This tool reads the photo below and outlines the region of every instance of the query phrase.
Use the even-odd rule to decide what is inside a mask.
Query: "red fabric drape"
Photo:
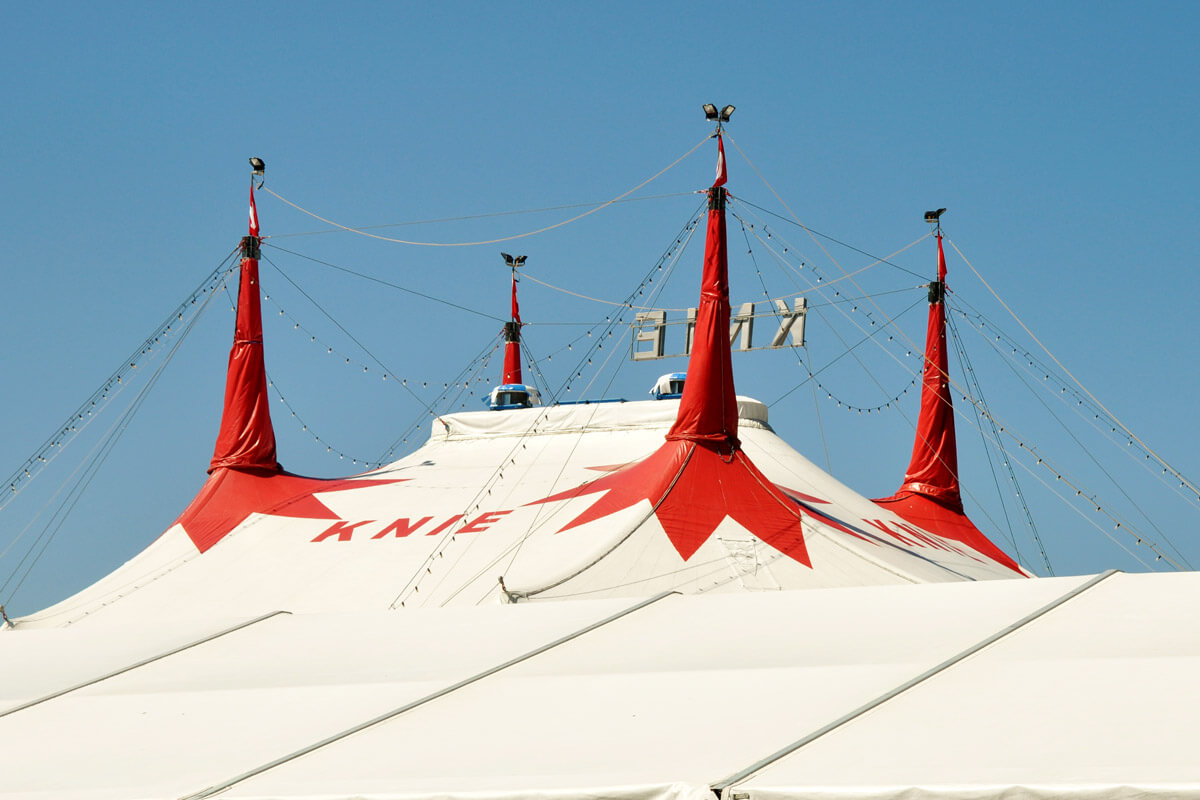
[[[945,314],[944,303],[939,292],[937,302],[931,303],[928,317],[921,405],[912,457],[900,491],[916,492],[936,499],[956,509],[961,509],[953,403],[948,376],[948,359],[945,337]],[[944,282],[946,270],[940,232],[938,236],[939,283]]]
[[[269,400],[264,358],[258,260],[257,255],[259,228],[252,187],[250,198],[249,236],[243,241],[235,335],[229,358],[223,413],[209,472],[222,467],[254,468],[278,471],[280,467],[276,458],[276,445],[269,409]]]
[[[945,312],[944,299],[946,267],[941,235],[938,231],[938,284],[933,290],[928,318],[921,404],[912,457],[902,485],[894,496],[873,501],[910,523],[940,536],[966,544],[981,554],[1021,575],[1025,574],[1015,562],[980,531],[965,514],[960,493],[953,403],[948,374],[948,358],[945,336]]]
[[[715,186],[710,190],[706,246],[699,303],[687,376],[676,421],[667,436],[668,440],[686,439],[724,450],[737,449],[737,406],[733,378],[729,337],[730,312],[725,214],[725,189]]]

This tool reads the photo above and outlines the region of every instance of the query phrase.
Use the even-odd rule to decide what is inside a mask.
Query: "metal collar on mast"
[[[947,209],[943,207],[936,210],[925,211],[924,218],[926,222],[935,226],[935,232],[939,247],[939,273],[936,280],[929,284],[929,301],[930,305],[942,302],[945,295],[945,285],[943,272],[944,264],[941,254],[941,243],[942,235],[940,225],[940,218]]]

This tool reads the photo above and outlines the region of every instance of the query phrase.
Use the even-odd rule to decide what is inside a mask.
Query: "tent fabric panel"
[[[577,432],[585,428],[592,432],[610,432],[622,430],[637,430],[657,432],[658,442],[676,420],[680,401],[676,399],[653,401],[627,401],[569,404],[501,412],[489,411],[465,412],[443,415],[431,423],[431,442],[500,437],[527,434],[535,425],[539,430],[557,434]],[[769,430],[767,407],[760,401],[750,397],[738,396],[736,400],[738,425]]]
[[[1200,783],[1175,784],[1169,783],[1143,784],[1080,783],[1069,786],[1058,784],[1038,785],[984,784],[921,786],[855,786],[806,786],[802,788],[740,787],[736,791],[739,800],[860,800],[1184,800],[1200,800]]]
[[[1080,582],[1076,578],[1043,582],[1020,581],[796,592],[673,597],[445,698],[254,777],[230,790],[229,797],[290,796],[302,793],[332,794],[339,789],[357,795],[493,792],[512,785],[548,790],[563,787],[651,784],[666,780],[706,785],[794,739],[795,732],[837,716],[1019,618]]]
[[[523,788],[519,789],[460,792],[437,788],[424,792],[400,792],[387,788],[368,793],[339,791],[306,793],[302,800],[717,800],[716,795],[706,786],[677,782],[666,784],[603,786],[555,787],[551,789]],[[278,795],[247,794],[243,788],[237,787],[217,797],[241,800],[281,800]]]
[[[514,579],[507,585],[549,596],[627,597],[652,595],[657,587],[701,591],[717,583],[729,588],[797,588],[1012,577],[1016,573],[951,538],[921,540],[904,532],[902,519],[830,477],[764,427],[738,423],[745,453],[766,479],[782,489],[818,498],[800,511],[802,532],[813,566],[779,567],[771,585],[746,584],[740,562],[711,537],[690,559],[666,549],[653,563],[631,559],[631,548],[612,549],[621,541],[668,540],[659,520],[643,514],[643,526],[630,538],[631,517],[614,514],[565,531],[600,495],[585,496],[576,491],[621,466],[647,457],[663,445],[671,401],[550,408],[543,419],[539,409],[446,416],[452,426],[462,418],[482,418],[495,428],[487,435],[433,439],[411,455],[375,472],[344,481],[313,483],[310,493],[281,508],[277,497],[268,513],[242,508],[250,516],[203,553],[188,541],[183,553],[165,537],[116,574],[45,613],[21,621],[19,625],[88,624],[154,625],[159,619],[207,613],[217,617],[248,616],[282,609],[298,613],[384,610],[399,600],[407,606],[501,601],[500,576]],[[447,552],[437,532],[458,515],[488,515],[486,524],[473,526]],[[720,523],[726,539],[748,540],[745,526],[727,518]],[[772,559],[779,542],[760,541],[752,547],[759,562]],[[428,520],[416,533],[382,533],[394,521],[403,526]],[[343,524],[354,530],[319,539],[323,532]],[[584,431],[581,423],[600,418],[608,427]],[[420,574],[419,594],[404,588]],[[718,574],[694,567],[706,559]],[[537,419],[538,432],[522,439]],[[294,480],[282,474],[268,483]],[[544,589],[570,578],[547,595]]]
[[[116,583],[105,581],[38,618],[37,624],[152,625],[163,619],[207,613],[217,617],[249,616],[282,609],[298,613],[386,610],[415,575],[423,574],[418,591],[401,598],[407,605],[492,602],[501,599],[498,576],[512,577],[511,588],[539,590],[588,568],[576,579],[542,596],[630,597],[651,595],[660,587],[699,591],[718,583],[732,591],[743,585],[743,569],[715,535],[686,562],[670,545],[658,520],[641,512],[607,517],[569,530],[560,530],[583,513],[599,495],[536,503],[603,477],[607,470],[645,457],[660,447],[667,423],[638,427],[659,413],[658,402],[592,407],[629,426],[604,433],[541,433],[524,440],[506,436],[434,441],[393,465],[311,496],[312,518],[253,514],[203,555],[189,541],[184,554],[157,555],[167,542],[154,543]],[[843,532],[802,509],[802,529],[814,566],[772,566],[779,589],[1012,577],[1014,572],[954,542],[960,552],[904,541],[877,528],[876,522],[895,532],[902,520],[824,473],[768,430],[740,426],[745,452],[770,482],[820,498],[812,507],[863,531],[862,535]],[[425,562],[442,547],[441,536],[429,535],[455,515],[501,512],[483,531],[461,535],[443,558]],[[412,535],[380,534],[386,526],[397,520],[429,521]],[[726,518],[717,537],[750,542],[744,527]],[[314,540],[341,522],[356,526],[352,536]],[[770,544],[750,543],[760,562],[774,557]],[[654,551],[651,562],[631,558],[643,543]],[[597,560],[628,536],[629,542],[595,567]],[[637,515],[646,520],[634,537],[628,535]],[[516,462],[496,470],[516,453]]]
[[[95,615],[98,610],[117,605],[116,600],[138,593],[139,589],[151,584],[162,576],[176,570],[199,555],[199,551],[181,526],[175,523],[142,551],[94,584],[40,611],[20,619],[17,628],[23,633],[36,628],[67,626],[86,620],[88,628],[107,627],[109,618],[107,614]],[[175,608],[173,619],[194,621],[203,612],[193,608]],[[127,630],[129,618],[112,622],[113,631]],[[209,610],[203,622],[198,623],[199,629],[203,629],[215,614]],[[244,616],[246,612],[236,611],[214,616],[232,617]]]
[[[1124,797],[1143,790],[1151,796],[1200,796],[1200,771],[1191,737],[1180,734],[1193,728],[1200,708],[1200,636],[1193,619],[1200,596],[1200,574],[1186,574],[1117,575],[982,652],[797,751],[730,790],[770,798],[792,795],[813,785],[846,796],[966,797],[964,787],[1002,787],[1013,796]]]
[[[604,601],[523,608],[497,607],[428,612],[279,617],[266,625],[254,626],[0,720],[0,737],[7,749],[0,797],[16,796],[48,786],[64,796],[179,797],[428,694],[628,607],[628,602]],[[72,655],[86,660],[86,650]]]
[[[0,696],[0,717],[21,711],[33,704],[48,702],[67,693],[78,691],[136,669],[143,669],[153,662],[172,657],[185,650],[204,645],[249,626],[277,618],[277,614],[242,620],[215,630],[209,625],[201,630],[183,625],[143,632],[136,640],[112,637],[110,632],[89,630],[79,632],[48,629],[37,629],[6,638],[7,646],[0,641],[0,663],[5,664],[0,674],[0,686],[27,692],[21,697]],[[20,680],[4,680],[13,676],[20,676]]]
[[[436,701],[236,785],[224,797],[393,798],[628,797],[634,800],[711,800],[704,788],[986,637],[1084,582],[1082,577],[672,597]],[[1017,632],[730,789],[756,800],[790,797],[1067,797],[1200,796],[1188,731],[1200,711],[1200,639],[1191,616],[1200,598],[1200,575],[1114,576]],[[97,800],[185,796],[378,714],[468,671],[629,605],[625,601],[581,602],[416,610],[397,613],[297,615],[259,624],[0,721],[6,752],[0,796]],[[97,637],[79,637],[77,658],[98,647]]]

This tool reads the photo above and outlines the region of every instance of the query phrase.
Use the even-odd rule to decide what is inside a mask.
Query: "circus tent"
[[[0,634],[0,731],[6,744],[0,798],[119,798],[714,797],[1097,797],[1200,796],[1189,726],[1200,705],[1190,679],[1200,642],[1188,615],[1200,593],[1194,574],[1036,579],[978,531],[964,513],[959,495],[941,305],[944,265],[931,294],[923,399],[912,462],[896,496],[872,501],[832,477],[774,435],[763,403],[736,395],[727,333],[730,317],[723,173],[712,188],[695,340],[682,397],[676,400],[540,406],[439,416],[422,448],[365,474],[330,481],[290,474],[279,465],[268,405],[258,280],[258,221],[251,193],[251,228],[243,241],[237,318],[221,425],[206,484],[176,522],[142,553],[92,586]],[[519,352],[511,348],[504,373],[520,382]]]

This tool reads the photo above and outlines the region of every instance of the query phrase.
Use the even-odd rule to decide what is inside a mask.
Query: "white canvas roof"
[[[1189,734],[1200,705],[1194,678],[1200,641],[1190,617],[1200,595],[1197,575],[1117,576],[888,586],[807,591],[663,596],[651,602],[616,599],[345,614],[280,614],[0,718],[5,754],[0,798],[182,798],[213,788],[230,798],[605,797],[710,797],[710,788],[848,716],[848,721],[724,789],[727,797],[1200,797],[1200,779]],[[5,709],[179,646],[182,626],[162,622],[133,637],[120,624],[0,635]],[[196,638],[243,621],[213,619],[186,625]],[[954,659],[1016,624],[1016,630],[960,660]],[[933,669],[925,681],[861,711]]]
[[[23,621],[23,626],[77,624],[94,617],[118,614],[131,626],[180,615],[252,616],[284,608],[296,612],[383,610],[394,607],[503,601],[499,577],[509,592],[528,594],[528,600],[650,595],[662,590],[729,591],[1024,577],[961,543],[927,530],[919,539],[902,519],[838,482],[772,433],[763,404],[743,397],[739,423],[745,451],[774,484],[796,492],[814,512],[800,511],[811,567],[780,552],[728,517],[687,560],[675,550],[646,498],[614,514],[568,530],[561,530],[596,501],[598,494],[538,503],[656,451],[675,416],[680,401],[647,401],[449,415],[434,423],[434,434],[425,446],[394,464],[360,477],[366,488],[356,489],[354,480],[338,483],[338,491],[316,492],[324,518],[254,513],[210,549],[200,553],[179,524],[116,573],[76,596]],[[437,527],[458,516],[462,520],[438,533]]]

